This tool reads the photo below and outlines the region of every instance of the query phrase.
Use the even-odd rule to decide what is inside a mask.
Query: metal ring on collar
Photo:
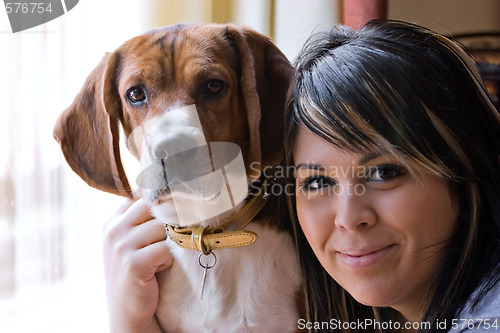
[[[215,254],[211,251],[208,251],[208,254],[200,253],[198,257],[198,261],[200,266],[205,269],[209,269],[213,268],[216,264],[217,262],[217,258]],[[203,255],[207,256],[211,254],[214,258],[214,261],[212,265],[208,265],[208,262],[207,265],[202,264],[201,260],[201,256]]]

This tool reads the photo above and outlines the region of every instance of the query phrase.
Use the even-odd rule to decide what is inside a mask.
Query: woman
[[[500,268],[500,115],[489,100],[471,60],[454,42],[425,28],[400,22],[372,21],[357,32],[346,27],[335,27],[330,33],[318,33],[306,44],[297,59],[293,98],[287,116],[286,143],[288,159],[296,168],[295,202],[299,224],[297,239],[306,280],[307,309],[311,328],[320,330],[339,329],[386,331],[460,331],[473,328],[490,332],[500,330]]]

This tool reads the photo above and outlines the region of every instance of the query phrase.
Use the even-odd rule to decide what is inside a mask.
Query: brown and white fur
[[[178,25],[157,29],[127,41],[113,53],[108,53],[90,75],[73,103],[58,119],[54,132],[67,161],[74,171],[90,185],[101,190],[124,196],[131,196],[131,189],[120,159],[119,142],[119,125],[128,137],[133,130],[147,121],[184,106],[196,104],[206,142],[232,142],[241,147],[249,182],[259,177],[259,171],[280,161],[282,154],[282,129],[284,106],[288,87],[293,74],[289,62],[268,38],[250,29],[231,25],[201,24],[197,25]],[[167,240],[171,252],[176,259],[173,267],[158,275],[160,299],[156,315],[163,330],[169,332],[291,332],[296,330],[299,313],[297,299],[301,284],[299,264],[290,233],[273,211],[278,209],[271,200],[260,214],[245,228],[258,234],[258,240],[250,246],[215,251],[218,259],[217,265],[208,272],[203,301],[200,297],[203,270],[198,263],[198,252],[181,248]],[[143,190],[142,196],[151,207],[152,216],[163,222],[176,224],[175,211],[167,189]],[[166,140],[176,140],[176,134],[186,129],[181,114],[163,127],[163,133],[156,137]],[[224,218],[220,216],[205,222],[214,226]],[[240,205],[225,215],[233,213]]]

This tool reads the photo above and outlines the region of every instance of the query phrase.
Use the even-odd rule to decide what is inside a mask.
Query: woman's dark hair
[[[448,324],[458,315],[475,290],[481,287],[474,300],[476,304],[499,279],[500,235],[500,115],[489,99],[471,59],[456,43],[441,35],[419,26],[402,22],[376,20],[356,31],[344,26],[339,26],[330,31],[316,34],[307,42],[296,60],[296,74],[293,91],[286,117],[285,145],[288,163],[293,164],[293,147],[299,126],[303,126],[339,148],[355,152],[385,151],[396,156],[410,167],[437,176],[446,181],[459,208],[459,217],[453,234],[447,243],[441,264],[424,301],[429,305],[422,321],[434,324],[446,320]],[[389,308],[371,308],[357,302],[327,274],[315,257],[298,225],[296,237],[306,280],[307,312],[311,321],[327,321],[334,318],[350,322],[370,317],[379,321],[398,319],[399,313]],[[439,331],[435,326],[428,331]]]

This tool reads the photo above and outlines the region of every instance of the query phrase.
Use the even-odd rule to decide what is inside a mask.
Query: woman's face
[[[294,149],[294,158],[297,169],[297,211],[301,227],[318,259],[331,276],[360,303],[372,306],[391,307],[399,311],[408,319],[419,320],[424,311],[419,306],[443,258],[442,252],[447,240],[451,237],[458,214],[446,183],[434,176],[423,174],[413,175],[391,155],[361,154],[341,150],[304,128],[300,128]]]

